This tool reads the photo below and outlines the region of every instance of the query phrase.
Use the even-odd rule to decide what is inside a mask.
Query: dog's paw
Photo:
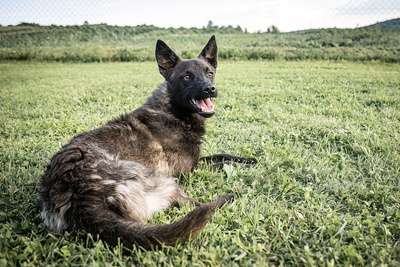
[[[231,165],[235,165],[247,167],[247,168],[256,165],[258,162],[258,160],[254,158],[248,158],[235,156],[228,154],[217,154],[209,156],[203,157],[198,161],[204,161],[212,165],[213,169],[221,170],[222,169],[224,164]]]
[[[234,198],[235,197],[233,193],[230,193],[224,196],[219,197],[215,202],[216,203],[216,207],[219,208],[223,206],[224,205],[229,202],[233,202]]]

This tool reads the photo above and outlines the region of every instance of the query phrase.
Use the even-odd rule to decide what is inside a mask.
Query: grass
[[[211,222],[198,237],[185,244],[146,251],[139,248],[126,250],[119,246],[112,248],[90,236],[79,233],[51,234],[40,220],[35,204],[37,184],[49,159],[60,147],[77,134],[100,125],[124,112],[138,107],[162,80],[154,63],[61,64],[57,63],[0,63],[0,223],[0,266],[52,266],[102,265],[115,266],[135,265],[158,266],[162,265],[185,266],[267,266],[303,265],[308,266],[398,266],[400,262],[400,84],[398,78],[399,64],[332,62],[302,62],[221,61],[217,81],[221,96],[216,100],[217,114],[207,122],[208,129],[203,146],[203,155],[222,152],[258,158],[260,163],[254,168],[244,169],[225,166],[223,173],[212,172],[206,165],[185,176],[179,182],[189,195],[201,201],[209,201],[232,191],[237,195],[236,201],[216,212]],[[171,223],[185,215],[190,207],[158,212],[150,223]]]

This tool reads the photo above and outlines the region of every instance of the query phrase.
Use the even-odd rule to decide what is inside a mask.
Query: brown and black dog
[[[156,58],[160,72],[165,78],[165,82],[159,86],[141,107],[96,129],[79,135],[55,154],[47,168],[39,186],[39,203],[41,207],[41,215],[45,223],[52,231],[59,232],[75,229],[84,230],[113,245],[117,244],[119,239],[124,246],[130,247],[134,245],[148,247],[162,243],[169,245],[184,242],[198,234],[207,223],[214,210],[233,198],[233,194],[226,195],[213,202],[203,204],[186,195],[175,182],[172,176],[191,171],[199,161],[201,140],[205,132],[205,119],[214,115],[214,105],[212,99],[218,95],[214,82],[217,65],[217,44],[213,35],[196,60],[182,60],[163,42],[159,40],[156,47]],[[144,223],[155,212],[168,207],[192,202],[197,207],[178,222],[168,225],[150,225]],[[203,158],[218,165],[225,161],[235,161],[241,163],[255,163],[254,159],[246,159],[223,154]]]

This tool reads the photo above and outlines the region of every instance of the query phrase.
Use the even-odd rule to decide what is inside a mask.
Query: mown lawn
[[[52,154],[75,135],[98,126],[126,111],[137,108],[162,80],[155,63],[111,63],[93,64],[21,63],[0,63],[0,266],[25,265],[29,266],[120,265],[173,266],[280,265],[332,266],[337,265],[372,266],[385,264],[392,266],[400,265],[400,70],[399,64],[365,63],[302,62],[221,61],[217,80],[220,96],[216,101],[217,114],[208,121],[208,129],[203,148],[204,155],[222,152],[259,158],[259,165],[249,169],[226,166],[223,172],[212,172],[206,165],[180,179],[181,186],[189,195],[201,201],[209,201],[232,191],[237,195],[236,201],[216,212],[211,222],[198,237],[185,244],[174,247],[164,247],[148,251],[137,248],[126,250],[121,247],[111,248],[104,243],[82,233],[51,234],[40,219],[36,207],[37,184]],[[189,207],[157,213],[150,223],[172,223],[189,211]]]

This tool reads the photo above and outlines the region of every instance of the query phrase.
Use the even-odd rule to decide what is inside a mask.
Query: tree
[[[280,33],[279,29],[274,25],[273,25],[269,27],[268,26],[267,32],[270,33],[277,34],[275,33]]]

